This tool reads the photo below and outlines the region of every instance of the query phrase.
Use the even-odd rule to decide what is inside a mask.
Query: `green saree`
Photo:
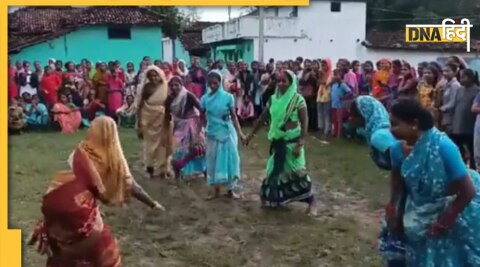
[[[273,206],[278,206],[297,201],[304,201],[309,203],[313,201],[311,180],[306,171],[306,164],[304,148],[302,148],[299,156],[294,155],[294,150],[301,135],[301,128],[299,116],[299,110],[306,107],[306,103],[303,97],[297,93],[297,83],[295,74],[289,72],[292,81],[291,85],[282,96],[278,91],[271,98],[269,108],[271,122],[268,134],[268,138],[271,143],[270,152],[270,156],[267,163],[267,175],[262,184],[261,189],[261,198],[264,203]],[[287,129],[286,124],[295,125]]]

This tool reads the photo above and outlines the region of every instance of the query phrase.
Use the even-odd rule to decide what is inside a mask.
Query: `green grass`
[[[221,199],[207,203],[202,199],[207,193],[207,188],[203,181],[194,181],[191,185],[179,184],[173,181],[153,181],[145,179],[139,159],[141,144],[136,138],[134,132],[121,130],[121,138],[127,159],[140,184],[167,208],[167,213],[156,213],[134,201],[126,207],[102,207],[106,222],[111,225],[120,243],[124,266],[219,266],[254,266],[259,267],[280,266],[380,266],[374,249],[378,227],[375,212],[385,200],[388,189],[388,179],[385,173],[378,171],[370,160],[367,148],[363,145],[345,140],[335,141],[328,145],[321,144],[317,139],[311,138],[306,142],[308,166],[314,180],[321,211],[318,219],[304,216],[302,204],[295,204],[285,210],[267,210],[260,208],[257,192],[264,172],[268,145],[261,133],[253,142],[250,148],[242,148],[242,167],[245,199],[235,202]],[[85,131],[72,136],[67,136],[57,133],[34,133],[10,137],[10,186],[10,227],[23,229],[24,242],[32,228],[34,221],[40,217],[40,201],[55,172],[67,167],[66,159]],[[25,246],[23,263],[25,267],[43,266],[45,259],[35,254],[35,249]]]

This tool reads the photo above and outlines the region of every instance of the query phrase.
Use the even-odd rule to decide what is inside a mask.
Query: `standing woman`
[[[173,120],[174,126],[173,126],[175,146],[172,158],[172,165],[177,175],[177,178],[188,179],[200,174],[204,174],[206,170],[205,155],[205,143],[204,134],[199,112],[201,108],[199,101],[194,94],[188,91],[183,84],[183,78],[179,76],[173,76],[169,82],[169,86],[171,94],[167,97],[166,104],[166,124]]]
[[[329,136],[332,124],[331,121],[331,86],[330,88],[333,73],[332,66],[332,62],[330,58],[326,58],[321,61],[321,68],[322,70],[318,80],[317,105],[317,109],[318,127],[323,138],[327,138]]]
[[[444,88],[442,98],[442,104],[439,109],[441,113],[441,120],[440,129],[444,131],[448,134],[450,134],[452,129],[451,127],[455,108],[457,94],[461,86],[456,77],[458,69],[457,65],[451,63],[447,63],[447,65],[443,69],[443,76],[447,81]]]
[[[405,237],[406,257],[406,266],[425,267],[441,266],[452,267],[480,266],[480,196],[479,192],[480,186],[479,174],[472,170],[466,168],[458,149],[452,141],[443,133],[434,127],[432,114],[413,100],[403,100],[392,106],[391,111],[392,134],[403,142],[398,142],[391,148],[392,162],[392,193],[389,206],[398,208],[388,214],[392,231]]]
[[[316,212],[311,179],[307,173],[304,146],[307,137],[308,125],[308,114],[305,99],[297,93],[297,79],[295,74],[290,71],[282,71],[277,78],[278,84],[276,92],[271,98],[268,105],[255,125],[253,130],[245,139],[246,146],[268,118],[271,121],[267,139],[271,142],[270,157],[267,163],[267,175],[262,184],[260,192],[262,203],[269,206],[281,206],[296,201],[306,202],[308,204],[306,212],[311,215],[315,215]]]
[[[362,71],[361,71],[358,84],[359,84],[359,94],[362,95],[369,95],[372,91],[372,83],[375,72],[373,64],[371,61],[367,61],[362,64]]]
[[[399,80],[398,93],[398,97],[403,99],[407,98],[412,99],[416,97],[417,95],[417,81],[413,74],[415,72],[414,71],[409,63],[403,60],[402,65],[401,72],[401,76]]]
[[[421,105],[424,109],[428,110],[433,113],[435,100],[435,89],[437,85],[439,77],[438,70],[434,67],[429,65],[422,69],[422,81],[418,84],[417,88],[419,100]]]
[[[93,82],[95,89],[97,93],[97,98],[104,104],[108,103],[107,102],[108,88],[108,78],[107,67],[105,63],[101,62],[98,62],[96,66],[96,71],[93,77]]]
[[[144,141],[144,159],[147,171],[151,178],[163,177],[165,178],[171,175],[171,167],[170,162],[172,151],[172,123],[165,123],[165,104],[168,93],[168,84],[164,72],[156,66],[152,65],[146,69],[146,83],[137,90],[138,97],[137,124],[137,136]]]
[[[214,193],[207,198],[210,199],[217,198],[220,194],[221,186],[226,187],[229,196],[233,198],[239,198],[239,196],[234,190],[240,177],[240,158],[238,148],[238,134],[243,143],[245,137],[242,131],[235,112],[235,101],[233,95],[223,90],[221,73],[217,71],[212,71],[207,75],[208,81],[208,91],[201,99],[202,115],[206,120],[206,156],[207,178],[208,185],[214,188]]]
[[[110,118],[103,116],[94,120],[85,137],[69,157],[70,170],[57,173],[54,182],[44,195],[41,209],[43,217],[37,225],[28,244],[33,245],[38,244],[38,251],[42,254],[48,256],[47,266],[52,267],[78,266],[121,267],[121,258],[116,239],[109,225],[104,223],[99,207],[98,201],[108,205],[116,205],[124,203],[132,196],[152,208],[162,210],[164,209],[160,204],[152,199],[135,181],[130,171],[123,153],[115,122]]]
[[[465,159],[469,156],[469,162],[470,168],[475,169],[476,167],[475,160],[473,155],[474,151],[473,138],[474,140],[474,128],[476,116],[471,110],[475,97],[480,91],[478,74],[470,69],[464,69],[460,74],[462,87],[459,88],[457,94],[454,106],[452,125],[451,137],[460,150]],[[465,146],[468,150],[468,154],[465,150]]]

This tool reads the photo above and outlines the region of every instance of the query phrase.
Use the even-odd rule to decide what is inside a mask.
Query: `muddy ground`
[[[305,205],[298,203],[282,209],[265,209],[260,206],[258,191],[264,172],[268,145],[259,135],[250,148],[242,148],[242,200],[222,198],[211,201],[204,201],[208,189],[202,178],[187,184],[169,180],[150,180],[145,177],[139,157],[140,142],[136,140],[133,131],[122,131],[121,136],[124,148],[131,167],[140,184],[167,208],[167,212],[152,211],[135,201],[124,207],[103,207],[106,222],[110,224],[119,240],[123,257],[124,266],[176,266],[237,267],[338,266],[380,266],[375,250],[378,227],[378,209],[384,198],[388,180],[369,161],[365,146],[349,141],[337,141],[325,145],[311,137],[307,143],[307,160],[314,181],[319,213],[317,217],[310,217],[305,214]],[[10,141],[10,227],[23,229],[25,239],[39,213],[41,196],[48,184],[54,171],[64,168],[67,156],[84,133],[73,136],[64,136],[57,133],[40,133],[13,137]],[[25,246],[23,267],[43,266],[44,258],[36,255],[34,249]]]

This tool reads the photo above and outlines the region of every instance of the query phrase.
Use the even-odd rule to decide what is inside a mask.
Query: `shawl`
[[[168,93],[168,85],[167,80],[165,74],[161,69],[154,65],[150,66],[143,72],[145,75],[141,82],[142,82],[138,88],[137,86],[136,102],[138,106],[142,97],[143,87],[151,81],[148,78],[148,72],[153,71],[157,72],[160,77],[162,81],[155,93],[144,103],[150,105],[163,105],[167,97]]]
[[[188,74],[188,69],[186,68],[186,64],[184,60],[180,59],[177,64],[176,69],[177,74],[182,77],[186,77]],[[183,63],[184,68],[183,72],[180,67],[180,63]]]
[[[370,138],[374,132],[380,129],[390,129],[390,124],[389,115],[384,105],[373,97],[369,96],[360,96],[355,99],[358,109],[365,121],[365,133],[368,143],[370,143]]]
[[[92,123],[84,140],[80,142],[75,153],[80,153],[86,161],[87,165],[92,172],[93,182],[97,189],[102,200],[109,204],[113,204],[122,203],[128,199],[133,180],[129,167],[123,153],[116,124],[114,120],[106,116],[102,116],[95,119]],[[76,164],[72,164],[75,170]]]
[[[291,84],[284,94],[280,93],[277,87],[275,94],[271,98],[271,102],[269,107],[271,119],[270,128],[268,134],[268,139],[272,141],[273,140],[277,140],[286,137],[287,132],[283,131],[282,128],[288,114],[288,110],[291,102],[297,94],[297,78],[295,74],[291,71],[287,71],[287,75],[291,77],[292,82]]]
[[[374,78],[372,82],[372,87],[374,88],[383,85],[387,85],[390,77],[390,69],[388,70],[379,70],[374,74]],[[388,63],[391,67],[391,62],[387,59],[382,59],[381,58],[380,63]]]

